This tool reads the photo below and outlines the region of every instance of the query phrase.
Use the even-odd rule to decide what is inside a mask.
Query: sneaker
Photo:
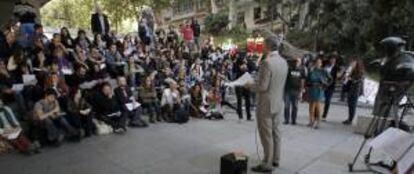
[[[288,121],[284,121],[283,124],[286,125],[290,123]]]

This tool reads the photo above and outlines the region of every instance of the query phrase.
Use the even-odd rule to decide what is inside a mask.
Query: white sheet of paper
[[[388,129],[372,140],[369,144],[369,146],[373,148],[381,151],[390,156],[392,159],[397,161],[400,160],[414,142],[413,136],[412,136],[408,133],[399,129],[393,128],[388,128]]]
[[[73,71],[71,69],[67,68],[63,68],[62,71],[63,74],[66,75],[72,75],[73,73]]]
[[[125,104],[128,110],[131,111],[141,106],[141,104],[137,102],[133,102]]]
[[[110,117],[119,116],[122,114],[120,112],[116,112],[114,113],[108,114],[107,117]]]
[[[254,82],[254,80],[250,73],[247,72],[240,77],[234,81],[223,84],[226,86],[233,87],[239,86],[243,86],[249,82]]]
[[[80,88],[83,89],[91,89],[99,82],[95,80],[92,80],[94,81],[85,82],[79,85]]]
[[[17,129],[17,130],[11,133],[5,135],[5,137],[9,140],[13,140],[17,138],[18,138],[18,137],[22,131],[21,129]]]
[[[33,71],[43,71],[43,69],[37,68],[33,68]]]
[[[24,85],[36,85],[37,81],[36,76],[32,74],[28,74],[21,76],[23,77],[23,81]]]
[[[397,166],[398,170],[398,174],[404,174],[408,172],[408,171],[414,163],[414,147],[410,147],[412,148],[407,151],[407,152],[402,158],[402,159],[398,161]],[[412,138],[414,138],[413,136]]]
[[[100,67],[100,69],[105,69],[106,68],[106,64],[101,64]]]
[[[24,86],[24,84],[13,84],[12,89],[13,90],[19,92],[23,90]]]
[[[182,100],[186,100],[191,98],[192,97],[188,94],[183,96],[182,95]]]
[[[202,106],[199,108],[201,112],[206,113],[209,111],[204,107]]]

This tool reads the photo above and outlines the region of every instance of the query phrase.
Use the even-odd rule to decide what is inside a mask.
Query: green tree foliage
[[[342,50],[348,53],[359,55],[377,56],[372,54],[378,47],[378,42],[385,37],[390,36],[401,36],[405,35],[410,38],[414,38],[414,34],[413,30],[414,24],[414,1],[410,0],[388,1],[390,0],[320,0],[313,3],[313,11],[320,11],[320,19],[316,24],[312,26],[312,31],[320,30],[320,34],[318,40],[320,48],[327,49],[333,48]],[[412,42],[408,42],[411,48]]]
[[[66,26],[73,28],[81,28],[90,29],[90,16],[95,10],[94,4],[94,0],[53,0],[46,5],[46,6],[42,8],[42,18],[45,25],[57,27]],[[107,14],[112,27],[116,30],[121,30],[123,24],[127,21],[136,21],[138,18],[143,6],[147,6],[152,8],[156,16],[161,16],[159,14],[162,9],[170,5],[170,0],[96,0],[98,4],[102,7],[103,11]],[[136,26],[135,28],[129,28],[129,31],[133,31],[136,30]]]
[[[228,25],[229,21],[228,16],[226,13],[220,13],[216,14],[211,14],[206,17],[204,21],[205,29],[208,33],[214,34],[218,34],[224,30],[225,30]]]
[[[88,29],[90,26],[90,15],[93,11],[93,0],[53,0],[48,3],[45,7],[41,9],[42,18],[42,22],[47,26],[51,26],[58,27],[66,26],[72,28],[84,28]]]

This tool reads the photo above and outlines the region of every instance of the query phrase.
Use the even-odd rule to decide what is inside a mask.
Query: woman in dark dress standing
[[[354,117],[356,113],[356,111],[359,95],[360,97],[363,93],[363,87],[365,70],[364,67],[362,60],[358,59],[354,59],[351,63],[351,65],[352,69],[350,74],[348,83],[349,87],[348,96],[347,103],[348,101],[348,110],[349,112],[348,119],[343,122],[343,124],[347,125],[351,125]]]

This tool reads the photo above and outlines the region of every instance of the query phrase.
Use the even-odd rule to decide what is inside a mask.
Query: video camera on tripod
[[[366,170],[354,170],[354,166],[363,149],[369,138],[380,134],[387,128],[391,126],[402,129],[406,131],[409,131],[408,127],[403,122],[404,115],[408,112],[409,108],[414,108],[408,95],[408,91],[411,87],[414,81],[414,53],[405,50],[406,41],[398,37],[389,37],[382,40],[381,43],[386,55],[382,60],[374,61],[375,63],[379,63],[380,67],[380,72],[381,78],[378,92],[376,96],[373,112],[374,117],[371,121],[365,133],[364,139],[357,153],[354,158],[352,163],[348,164],[349,170],[351,172],[364,172],[383,173],[371,167],[381,167],[391,171],[396,165],[394,161],[390,166],[381,161],[374,163],[370,162],[370,158],[372,150],[372,147],[369,148],[368,154],[365,155],[364,161],[367,168]],[[405,95],[407,98],[407,103],[403,105],[403,111],[401,115],[398,115],[401,100]],[[391,120],[391,124],[387,124],[387,120]]]

